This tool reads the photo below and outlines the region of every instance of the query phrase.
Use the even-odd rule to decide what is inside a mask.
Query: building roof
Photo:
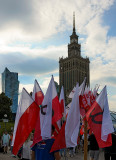
[[[112,111],[110,111],[111,118],[113,123],[114,129],[116,132],[116,112]]]

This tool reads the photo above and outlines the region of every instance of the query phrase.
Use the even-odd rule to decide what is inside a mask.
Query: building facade
[[[14,116],[15,116],[17,110],[18,104],[18,96],[19,84],[18,77],[18,73],[10,72],[6,67],[4,71],[2,74],[2,92],[4,92],[6,96],[12,99],[12,103],[13,103],[11,107],[11,110]]]
[[[60,88],[61,88],[63,84],[64,88],[65,95],[68,95],[73,88],[76,84],[78,81],[79,85],[83,82],[85,76],[86,78],[87,76],[87,81],[86,81],[88,85],[90,84],[90,80],[89,63],[90,63],[89,58],[83,58],[81,55],[81,44],[78,43],[78,37],[80,37],[76,34],[75,25],[75,15],[73,15],[73,31],[71,36],[70,37],[70,43],[68,45],[68,57],[64,58],[59,58],[59,80]]]

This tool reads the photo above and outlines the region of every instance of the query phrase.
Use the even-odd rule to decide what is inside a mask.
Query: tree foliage
[[[7,114],[7,117],[10,121],[12,118],[12,114],[10,106],[12,105],[12,100],[6,96],[5,97],[5,93],[1,93],[0,96],[0,119],[5,119],[4,115]]]

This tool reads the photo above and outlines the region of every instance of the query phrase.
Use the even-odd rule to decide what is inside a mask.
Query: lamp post
[[[4,114],[5,119],[2,120],[5,122],[5,132],[6,130],[6,122],[8,122],[7,115],[8,114]]]

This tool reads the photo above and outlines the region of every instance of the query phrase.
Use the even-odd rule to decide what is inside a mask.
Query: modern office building
[[[63,57],[59,58],[59,80],[60,88],[61,88],[63,84],[64,88],[65,95],[68,95],[73,88],[76,84],[78,81],[79,85],[83,82],[85,76],[86,78],[87,76],[87,83],[89,86],[90,82],[90,77],[89,64],[90,62],[88,57],[84,58],[81,55],[81,44],[78,43],[78,37],[80,37],[76,34],[75,25],[75,16],[73,13],[73,31],[71,36],[70,37],[70,43],[68,45],[68,57],[64,58]]]
[[[12,103],[13,103],[11,107],[11,110],[15,118],[16,110],[17,112],[18,102],[18,96],[19,84],[18,77],[18,73],[10,72],[6,67],[4,71],[2,74],[2,92],[4,92],[6,96],[7,96],[12,99]]]

